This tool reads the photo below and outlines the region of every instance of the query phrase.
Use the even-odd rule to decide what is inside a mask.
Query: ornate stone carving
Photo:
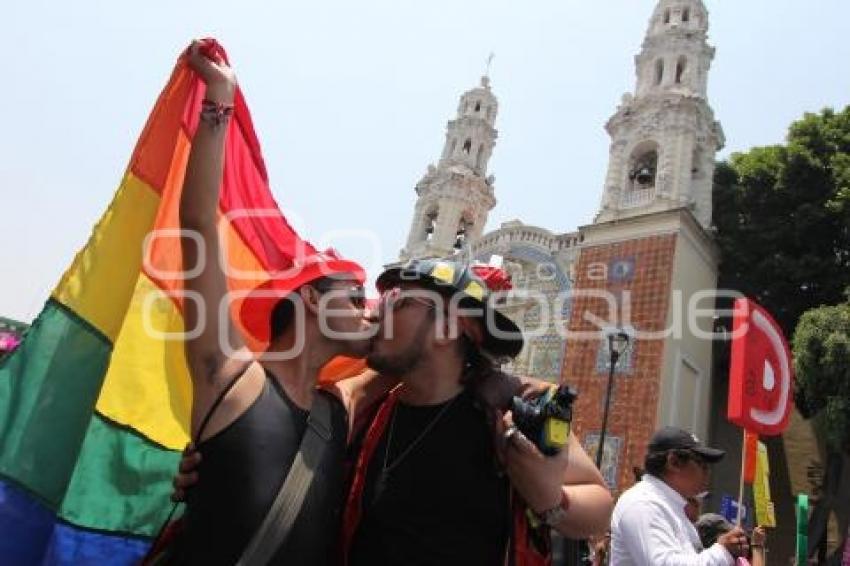
[[[626,164],[636,148],[650,142],[658,144],[658,168],[655,176],[652,211],[681,206],[681,198],[693,204],[695,215],[707,229],[710,223],[711,187],[710,179],[713,172],[714,154],[723,144],[723,135],[706,100],[706,78],[715,51],[707,42],[707,11],[699,0],[661,0],[652,19],[640,52],[635,58],[637,69],[637,82],[634,95],[626,94],[605,127],[611,136],[609,168],[596,222],[646,213],[646,193],[631,194],[633,183]],[[700,147],[700,160],[697,177],[690,174],[694,147]]]

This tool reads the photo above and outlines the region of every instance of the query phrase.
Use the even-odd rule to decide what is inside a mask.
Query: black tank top
[[[391,447],[387,447],[389,425],[380,440],[368,468],[362,502],[363,515],[349,555],[350,566],[498,566],[504,563],[510,529],[509,482],[498,469],[490,429],[472,394],[464,392],[448,407],[444,404],[433,406],[410,406],[400,402],[396,404]],[[390,472],[380,481],[386,458],[392,467]],[[432,429],[420,438],[422,431],[432,423]]]
[[[198,445],[202,460],[198,470],[199,482],[188,492],[185,530],[177,546],[173,564],[231,565],[236,562],[261,523],[283,483],[298,450],[306,427],[308,412],[295,405],[272,375],[267,372],[262,392],[249,409],[219,433]],[[348,428],[346,410],[336,398],[325,392],[319,392],[332,400],[332,438],[319,465],[299,516],[286,544],[277,552],[272,564],[319,566],[332,563],[336,554],[344,492],[344,460]]]

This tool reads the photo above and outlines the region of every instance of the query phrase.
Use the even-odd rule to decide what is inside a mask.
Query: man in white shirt
[[[645,473],[640,481],[621,496],[614,509],[611,526],[611,566],[730,566],[735,564],[735,557],[747,555],[747,537],[739,527],[721,536],[709,549],[703,549],[697,531],[686,514],[687,498],[696,497],[707,490],[710,474],[710,465],[724,458],[724,451],[702,446],[694,435],[675,427],[664,427],[656,432],[650,442],[645,462]]]

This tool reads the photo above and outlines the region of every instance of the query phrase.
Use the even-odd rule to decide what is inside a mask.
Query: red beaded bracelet
[[[204,99],[201,104],[200,119],[216,127],[227,121],[231,116],[234,108],[232,104],[226,104],[214,101],[208,99]]]

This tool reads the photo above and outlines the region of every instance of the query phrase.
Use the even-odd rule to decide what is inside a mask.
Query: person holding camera
[[[656,432],[651,439],[645,459],[645,472],[641,480],[622,495],[615,506],[611,524],[612,537],[610,565],[615,566],[726,566],[735,564],[736,557],[746,557],[749,549],[746,533],[740,527],[735,527],[718,537],[716,542],[708,548],[703,547],[696,529],[686,511],[689,498],[695,498],[708,489],[711,465],[721,460],[725,451],[702,446],[694,435],[676,427],[664,427]]]
[[[606,531],[613,503],[602,476],[568,428],[574,392],[563,386],[559,388],[501,373],[496,362],[516,356],[524,346],[522,332],[488,300],[491,293],[511,288],[505,272],[494,267],[431,259],[415,260],[402,267],[387,270],[376,280],[381,297],[372,318],[382,329],[372,340],[366,365],[400,384],[387,395],[366,429],[360,445],[341,529],[341,561],[351,565],[499,565],[511,554],[510,563],[519,566],[546,564],[551,552],[550,527],[573,539]],[[189,454],[181,461],[181,472],[175,480],[178,500],[197,480],[198,454]],[[538,400],[512,398],[524,390],[540,393]],[[334,525],[328,525],[328,540],[334,539]],[[510,407],[517,408],[516,425]]]
[[[478,393],[481,381],[494,375],[494,360],[515,357],[524,346],[520,329],[489,300],[491,294],[510,287],[502,270],[445,260],[415,260],[402,267],[387,270],[376,280],[382,299],[377,320],[384,328],[391,319],[394,332],[381,332],[373,341],[367,364],[382,374],[399,378],[400,384],[384,401],[367,432],[359,456],[343,522],[343,561],[352,566],[408,565],[501,565],[510,551],[515,564],[545,563],[549,527],[577,539],[605,530],[613,502],[601,476],[574,436],[562,437],[566,445],[553,456],[545,456],[548,446],[528,437],[514,425],[510,411],[498,416],[487,407],[504,405],[504,399],[484,401]]]
[[[545,457],[512,423],[510,416],[494,418],[492,408],[506,405],[501,390],[515,394],[520,380],[479,390],[478,385],[497,374],[493,359],[517,356],[524,342],[518,327],[487,303],[488,292],[510,284],[500,269],[431,259],[384,272],[378,280],[383,314],[376,320],[393,328],[371,342],[367,337],[373,321],[366,316],[362,267],[328,252],[310,255],[295,278],[271,281],[275,286],[248,297],[238,312],[245,330],[270,342],[269,353],[285,352],[302,338],[306,344],[295,357],[261,362],[250,356],[232,317],[210,318],[200,335],[186,340],[186,353],[194,388],[192,431],[202,448],[185,456],[177,489],[195,484],[182,534],[172,546],[162,545],[163,554],[148,554],[175,563],[278,563],[329,564],[343,488],[344,456],[353,425],[364,408],[398,378],[401,382],[383,404],[366,437],[345,522],[350,562],[373,564],[501,564],[514,523],[526,529],[512,541],[519,551],[539,526],[553,526],[570,536],[582,536],[604,528],[611,511],[611,498],[598,472],[573,438],[558,456]],[[206,84],[199,125],[194,135],[180,205],[180,228],[202,235],[204,247],[186,237],[183,242],[184,261],[206,265],[185,287],[202,297],[201,305],[219,305],[226,292],[215,213],[223,171],[226,134],[236,89],[235,74],[207,40],[193,42],[186,54],[190,65]],[[335,383],[329,391],[316,388],[319,369],[336,354],[367,355],[368,365],[379,372]],[[203,317],[203,309],[188,302],[185,315],[188,328]],[[520,501],[535,513],[533,526],[514,512]],[[244,360],[221,349],[220,336],[226,336]],[[297,306],[304,306],[306,322],[298,327],[292,321]],[[497,451],[490,442],[495,426],[503,440]],[[415,290],[430,292],[431,298],[411,295]],[[500,460],[508,477],[498,471]]]

